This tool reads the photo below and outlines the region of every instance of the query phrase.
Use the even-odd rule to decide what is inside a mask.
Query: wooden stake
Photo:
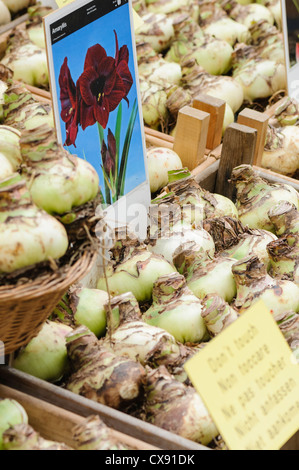
[[[233,185],[227,181],[230,179],[233,168],[242,164],[248,164],[252,165],[254,156],[257,136],[257,130],[247,126],[236,123],[233,123],[226,129],[223,140],[222,151],[215,187],[215,193],[221,194],[233,200],[235,192]]]
[[[202,111],[206,112],[210,114],[210,120],[206,146],[209,150],[213,150],[221,144],[222,137],[222,133],[225,111],[225,101],[208,95],[200,94],[196,96],[193,102],[193,107]]]
[[[253,163],[258,166],[261,166],[262,158],[265,144],[266,136],[268,125],[269,117],[266,113],[262,113],[252,109],[246,108],[239,113],[237,122],[240,124],[251,127],[257,130],[257,138],[254,156]]]
[[[208,131],[209,129],[210,115],[207,113],[188,106],[184,106],[178,113],[177,125],[175,134],[173,150],[180,156],[183,166],[188,168],[191,171],[197,166],[205,160],[205,155]]]

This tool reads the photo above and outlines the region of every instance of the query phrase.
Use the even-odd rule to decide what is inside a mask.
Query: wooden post
[[[233,185],[227,181],[230,179],[233,168],[242,164],[248,164],[252,165],[254,156],[257,134],[257,130],[247,126],[236,123],[234,123],[226,128],[223,140],[222,151],[215,187],[215,193],[221,194],[233,200],[235,192]]]
[[[210,120],[208,133],[207,140],[207,149],[213,150],[221,144],[222,137],[222,133],[225,111],[225,101],[208,95],[200,94],[193,100],[192,106],[195,108],[210,114]]]
[[[185,106],[179,111],[178,116],[174,141],[173,150],[180,156],[183,166],[189,168],[187,169],[192,170],[205,160],[205,155],[208,131],[209,127],[210,117],[208,113],[198,110],[189,106]]]
[[[249,108],[245,108],[239,113],[237,122],[240,124],[251,127],[257,130],[257,138],[254,156],[253,163],[254,165],[261,166],[261,163],[265,144],[266,136],[268,125],[269,117],[266,113],[262,113]]]

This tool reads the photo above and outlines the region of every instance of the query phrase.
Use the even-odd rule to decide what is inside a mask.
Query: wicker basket
[[[86,249],[76,261],[65,270],[61,269],[56,272],[48,273],[38,277],[34,280],[12,287],[4,286],[0,287],[0,339],[4,344],[4,354],[11,354],[21,347],[26,345],[33,337],[37,335],[43,324],[50,315],[55,307],[72,284],[79,281],[91,268],[96,255],[96,251],[91,249]]]
[[[66,228],[69,240],[69,248],[66,254],[57,261],[50,261],[36,265],[31,268],[4,276],[0,275],[0,342],[0,354],[2,342],[4,344],[4,354],[9,355],[28,343],[33,337],[37,335],[43,324],[51,314],[71,285],[80,281],[91,269],[98,255],[99,241],[96,232],[96,225],[101,216],[95,216],[98,199],[95,200],[80,207],[77,211],[77,220]]]

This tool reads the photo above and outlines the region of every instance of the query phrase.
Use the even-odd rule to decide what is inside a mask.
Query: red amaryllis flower
[[[116,140],[111,130],[109,128],[108,131],[108,148],[107,146],[104,140],[103,139],[101,152],[103,164],[104,169],[108,177],[110,177],[110,171],[113,176],[115,174],[116,152]]]
[[[71,76],[67,61],[67,58],[65,58],[62,66],[60,72],[59,79],[60,93],[61,109],[61,118],[65,124],[66,130],[66,140],[64,144],[65,146],[74,145],[75,147],[76,136],[77,138],[79,119],[78,121],[79,113],[79,97],[77,91],[76,86]]]
[[[97,121],[103,128],[106,128],[110,112],[114,110],[124,98],[128,102],[127,96],[133,83],[133,79],[128,66],[129,54],[126,44],[119,49],[117,36],[114,30],[116,42],[116,51],[115,58],[107,56],[105,49],[101,45],[97,44],[88,49],[84,66],[84,71],[78,81],[81,98],[80,121],[83,131],[86,127],[94,125]]]

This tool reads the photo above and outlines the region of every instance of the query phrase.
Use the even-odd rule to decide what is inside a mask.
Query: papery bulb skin
[[[239,218],[242,223],[249,226],[249,228],[267,230],[274,233],[274,227],[270,220],[268,215],[269,211],[275,204],[286,201],[294,204],[298,210],[299,204],[299,197],[297,191],[291,186],[287,184],[273,184],[269,183],[262,178],[258,176],[254,169],[249,165],[241,165],[233,170],[231,177],[231,181],[237,189],[236,200],[236,206],[238,210]]]
[[[237,286],[237,295],[232,305],[240,314],[244,312],[259,300],[263,300],[273,315],[274,319],[278,318],[282,313],[292,309],[295,313],[299,311],[299,288],[294,282],[287,280],[273,279],[267,272],[266,266],[255,256],[251,256],[242,260],[233,265],[232,270]]]

